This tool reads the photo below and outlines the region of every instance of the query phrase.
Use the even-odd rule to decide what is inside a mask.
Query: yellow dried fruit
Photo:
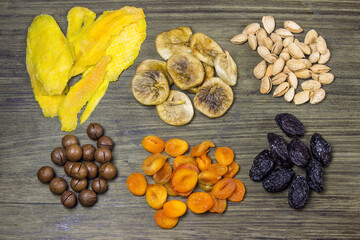
[[[69,10],[67,17],[68,24],[67,33],[66,37],[69,39],[69,38],[78,33],[85,30],[95,21],[96,15],[95,13],[87,8],[83,7],[73,7],[73,8]]]

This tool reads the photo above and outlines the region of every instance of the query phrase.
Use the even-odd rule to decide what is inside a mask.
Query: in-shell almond
[[[284,82],[281,84],[274,90],[273,97],[279,97],[284,95],[288,90],[290,86],[288,82]]]
[[[297,45],[302,51],[304,54],[309,55],[311,54],[311,49],[307,44],[300,42],[298,42]]]
[[[295,88],[292,87],[285,93],[284,98],[287,102],[291,102],[293,100],[295,93]]]
[[[304,42],[306,44],[311,44],[315,42],[318,36],[318,33],[313,29],[309,31],[308,31],[305,37]]]
[[[320,88],[321,88],[321,83],[317,81],[313,80],[306,80],[308,81],[304,81],[301,85],[301,88],[305,91],[314,91]]]
[[[291,87],[295,89],[297,88],[298,84],[298,80],[296,76],[293,72],[290,72],[288,75],[288,81]]]
[[[331,70],[331,68],[325,65],[319,64],[315,64],[317,65],[314,65],[310,68],[312,72],[313,72],[317,74],[325,73]]]
[[[288,47],[289,44],[294,42],[294,37],[290,36],[291,37],[286,37],[283,41],[283,47],[286,47],[284,48]]]
[[[248,37],[248,41],[249,45],[252,50],[256,50],[257,46],[257,40],[255,35],[253,34],[249,34]]]
[[[313,51],[309,57],[310,62],[311,60],[311,63],[317,63],[319,61],[320,57],[320,53],[316,51],[314,53]]]
[[[281,51],[283,48],[282,41],[278,42],[275,42],[271,50],[271,54],[272,53],[276,55],[279,55]]]
[[[282,72],[278,74],[271,79],[272,85],[279,85],[286,81],[286,80],[288,76],[286,73],[285,73]]]
[[[283,71],[284,73],[288,74],[292,71],[285,65],[283,69]]]
[[[327,45],[326,42],[322,36],[320,36],[316,39],[317,49],[320,53],[321,54],[325,54],[327,49]]]
[[[293,33],[299,33],[303,31],[303,30],[298,24],[293,21],[285,21],[284,23],[284,27],[288,30]]]
[[[288,30],[284,28],[278,28],[275,32],[281,36],[283,38],[289,37],[294,35]]]
[[[273,65],[274,64],[269,64],[266,70],[265,75],[266,76],[270,77],[271,75],[272,77]]]
[[[270,54],[269,48],[268,50],[265,46],[259,46],[257,49],[258,54],[263,58],[265,58],[265,56]]]
[[[274,44],[272,40],[270,39],[272,38],[266,37],[265,37],[263,41],[264,46],[266,47],[270,50],[272,50]]]
[[[278,34],[273,32],[273,33],[270,34],[270,37],[274,43],[278,42],[282,42],[282,38]]]
[[[311,76],[312,72],[308,69],[303,69],[295,72],[296,77],[302,79],[306,79],[311,78]]]
[[[315,104],[319,103],[324,100],[326,93],[324,89],[320,88],[310,93],[310,104]]]
[[[314,43],[309,44],[309,46],[312,52],[317,52],[318,50],[317,49],[317,45],[314,41]]]
[[[252,23],[248,25],[243,31],[244,34],[255,34],[260,28],[260,24],[258,23]]]
[[[262,78],[260,88],[260,92],[263,94],[267,94],[271,91],[272,87],[272,84],[269,77],[265,76],[266,77]]]
[[[272,75],[276,75],[280,73],[280,71],[281,73],[285,65],[285,63],[284,59],[280,58],[278,58],[274,63]]]
[[[306,68],[306,65],[300,60],[302,59],[291,59],[286,62],[286,66],[292,71],[298,71]]]
[[[289,53],[287,52],[281,52],[280,55],[280,57],[284,59],[286,61],[290,60],[291,57]]]
[[[266,62],[267,61],[263,60],[254,68],[254,76],[258,79],[262,79],[265,75],[266,70],[267,66]]]
[[[311,79],[318,81],[319,79],[319,75],[321,74],[312,73],[311,77],[313,78]]]
[[[319,64],[324,64],[328,62],[330,58],[331,54],[329,49],[327,49],[325,54],[321,54],[318,61]]]
[[[274,17],[270,16],[263,16],[262,21],[264,28],[268,34],[272,33],[275,28],[275,21]]]
[[[320,83],[325,85],[330,84],[332,83],[334,79],[334,75],[331,73],[323,73],[319,75],[318,76],[318,80]]]
[[[274,54],[269,54],[265,56],[264,59],[269,63],[274,63],[278,58],[278,56]]]
[[[266,31],[262,28],[261,28],[256,32],[256,36],[257,40],[259,46],[265,46],[265,45],[264,41],[267,36],[267,35]]]
[[[293,101],[296,105],[298,105],[306,103],[308,100],[309,102],[310,92],[308,91],[302,91],[298,93],[294,96]]]
[[[245,43],[248,39],[248,35],[243,33],[239,34],[233,37],[230,41],[234,44],[241,44]]]
[[[292,57],[293,55],[293,58],[300,59],[305,57],[305,56],[302,50],[294,43],[290,43],[288,46],[289,52]]]
[[[308,70],[312,65],[311,61],[305,58],[300,60],[305,64],[305,65]]]

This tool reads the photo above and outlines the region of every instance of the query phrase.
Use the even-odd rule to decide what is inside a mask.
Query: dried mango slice
[[[66,38],[67,37],[68,39],[76,34],[80,33],[80,32],[85,30],[95,21],[96,15],[95,13],[87,8],[83,7],[73,7],[73,8],[69,10],[67,17],[68,25]]]
[[[111,60],[111,56],[106,56],[101,59],[93,69],[84,77],[81,80],[71,87],[68,93],[65,98],[63,103],[60,108],[59,117],[62,127],[62,131],[72,131],[76,128],[77,124],[77,115],[85,104],[88,102],[103,82],[106,70],[106,67]]]
[[[61,94],[64,90],[72,74],[73,60],[73,56],[68,41],[63,34],[55,20],[51,15],[40,15],[35,17],[31,25],[28,30],[27,41],[27,51],[28,63],[33,69],[37,79],[42,85],[47,94],[50,95]]]

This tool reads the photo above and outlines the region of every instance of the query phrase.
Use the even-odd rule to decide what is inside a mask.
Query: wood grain
[[[0,239],[280,239],[360,239],[360,233],[360,139],[360,85],[359,76],[360,30],[360,1],[337,1],[333,0],[309,1],[274,1],[227,0],[223,1],[90,1],[40,1],[6,0],[0,2],[0,207]],[[73,132],[80,140],[81,144],[92,143],[86,136],[86,125],[91,122],[99,122],[105,127],[107,135],[113,138],[116,144],[113,154],[114,163],[119,171],[118,177],[109,183],[109,190],[99,197],[98,203],[92,208],[77,207],[70,210],[61,205],[59,196],[52,195],[47,186],[36,179],[36,171],[43,165],[52,165],[59,176],[65,176],[61,168],[53,165],[50,160],[50,150],[60,145],[63,136],[58,119],[44,118],[38,105],[33,96],[25,64],[25,54],[27,29],[36,15],[45,13],[53,15],[64,32],[67,26],[66,17],[68,9],[78,5],[87,7],[99,14],[103,11],[130,5],[143,8],[147,16],[147,38],[134,65],[121,75],[119,81],[110,84],[108,91],[88,121]],[[210,119],[197,112],[191,123],[180,128],[164,124],[157,115],[155,108],[141,105],[133,97],[130,90],[130,82],[138,63],[149,58],[160,59],[154,44],[155,37],[162,31],[179,26],[190,26],[194,32],[202,32],[216,40],[223,48],[228,50],[238,65],[239,81],[234,88],[235,102],[225,116],[217,119]],[[154,210],[148,206],[144,197],[135,197],[126,189],[126,178],[130,173],[141,170],[141,162],[149,155],[141,146],[141,138],[153,133],[166,140],[175,137],[185,139],[193,146],[208,138],[218,146],[228,146],[235,150],[237,164],[242,168],[236,177],[243,181],[247,189],[246,197],[242,203],[229,203],[226,213],[195,215],[189,211],[172,231],[160,229],[153,220]],[[281,26],[284,20],[294,20],[307,31],[315,28],[326,40],[333,57],[328,63],[336,80],[325,88],[328,94],[325,101],[317,105],[296,106],[286,103],[283,99],[259,94],[260,82],[253,77],[252,70],[261,59],[247,44],[241,46],[231,44],[229,40],[251,22],[260,22],[263,15],[275,16],[277,26]],[[302,140],[307,143],[314,132],[319,132],[332,144],[334,151],[332,164],[324,170],[324,191],[319,194],[312,191],[310,200],[305,209],[297,211],[290,208],[287,202],[287,191],[275,194],[265,192],[260,183],[253,182],[247,177],[253,158],[267,146],[266,133],[271,132],[282,134],[274,121],[275,114],[288,111],[298,117],[306,126],[306,135]],[[295,168],[296,173],[304,175],[304,170]],[[303,40],[305,33],[297,35]]]

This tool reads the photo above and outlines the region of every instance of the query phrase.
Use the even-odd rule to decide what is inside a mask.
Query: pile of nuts
[[[73,135],[65,135],[62,139],[62,147],[55,148],[51,153],[51,159],[53,163],[59,166],[64,166],[64,171],[67,176],[71,177],[70,186],[75,192],[79,192],[78,197],[80,204],[86,207],[93,206],[97,200],[97,194],[104,193],[107,189],[107,180],[113,180],[117,173],[116,167],[110,162],[112,158],[112,151],[114,144],[111,138],[107,136],[103,136],[104,130],[100,124],[96,123],[90,123],[87,129],[87,135],[93,140],[97,140],[97,150],[92,144],[86,144],[81,147],[77,138]],[[43,166],[38,170],[37,175],[40,182],[45,183],[49,183],[49,190],[53,193],[61,196],[61,202],[65,207],[70,208],[74,207],[77,202],[77,197],[75,193],[68,189],[68,184],[63,177],[55,177],[55,171],[49,166]],[[87,189],[89,180],[92,180],[91,185],[92,190]],[[100,164],[98,166],[93,160]]]
[[[321,102],[325,97],[326,92],[321,86],[333,83],[334,75],[328,72],[332,69],[325,65],[330,59],[331,54],[323,37],[319,35],[314,29],[308,31],[303,42],[295,38],[293,33],[300,33],[304,31],[298,24],[293,21],[284,21],[284,28],[277,28],[274,33],[275,25],[275,19],[271,16],[265,16],[262,18],[263,28],[257,23],[251,23],[242,32],[231,39],[231,42],[235,44],[244,44],[247,40],[252,50],[256,50],[263,59],[254,69],[254,74],[256,78],[261,80],[260,93],[267,94],[271,92],[273,86],[277,86],[273,93],[274,98],[283,96],[288,103],[292,101],[297,105],[305,103],[310,100],[310,104],[316,104]],[[298,79],[307,79],[301,83],[302,91],[296,92],[298,85]]]

